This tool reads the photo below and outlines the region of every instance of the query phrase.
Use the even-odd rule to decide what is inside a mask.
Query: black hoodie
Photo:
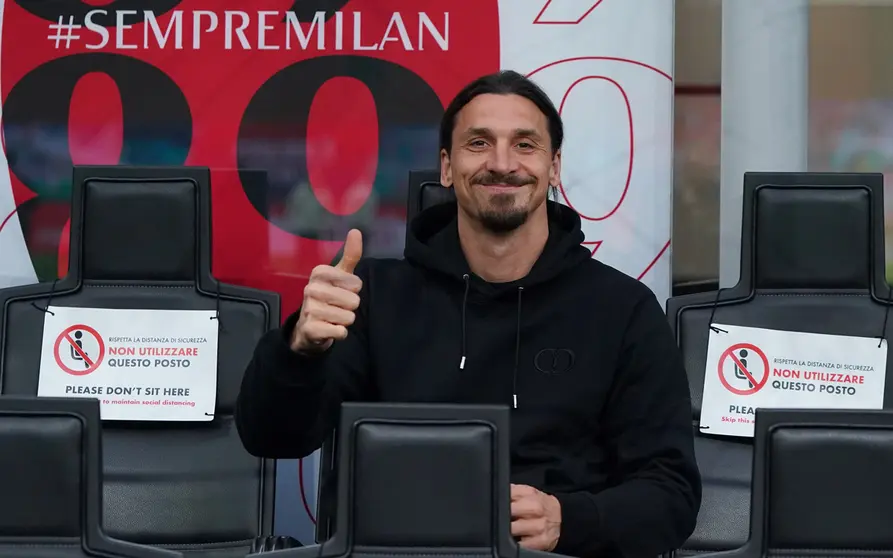
[[[562,512],[561,535],[555,553],[584,557],[651,558],[680,546],[694,530],[702,492],[694,454],[690,395],[684,367],[663,310],[650,289],[634,279],[592,258],[584,246],[579,215],[563,205],[549,202],[550,232],[544,251],[526,278],[509,283],[489,284],[471,273],[459,244],[455,204],[435,206],[413,220],[403,259],[362,259],[355,272],[363,280],[362,301],[348,338],[321,355],[310,357],[294,354],[287,346],[298,315],[289,317],[281,329],[272,331],[261,340],[245,373],[235,417],[244,446],[252,454],[269,458],[300,458],[318,449],[336,426],[341,400],[507,404],[511,406],[511,482],[530,485],[559,498]]]

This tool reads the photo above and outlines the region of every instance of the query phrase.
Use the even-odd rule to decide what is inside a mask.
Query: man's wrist
[[[546,494],[546,519],[549,524],[549,528],[554,530],[556,535],[552,543],[546,550],[549,552],[553,551],[557,545],[561,535],[562,512],[559,500],[554,496],[550,494]]]

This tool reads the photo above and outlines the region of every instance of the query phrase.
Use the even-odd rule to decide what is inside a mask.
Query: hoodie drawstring
[[[461,357],[459,365],[460,370],[464,369],[464,367],[466,360],[466,311],[470,285],[470,278],[469,274],[464,274],[463,278],[465,285],[462,307],[461,328],[462,328],[461,337]]]
[[[517,409],[518,405],[517,390],[519,361],[520,343],[521,325],[522,295],[524,288],[522,287],[518,287],[518,300],[517,309],[516,332],[516,338],[513,375],[513,393],[512,397],[513,403],[513,408]]]
[[[517,392],[521,334],[522,301],[523,287],[518,287],[516,330],[516,335],[514,357],[514,365],[512,374],[512,405],[516,410],[518,406],[518,399]],[[466,326],[467,305],[470,287],[470,278],[469,274],[464,274],[463,278],[465,286],[462,304],[461,323],[461,356],[458,369],[463,370],[466,362],[467,335]]]

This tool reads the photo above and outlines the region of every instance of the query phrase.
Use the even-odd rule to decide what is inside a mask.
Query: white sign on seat
[[[215,311],[78,308],[51,306],[47,308],[44,326],[37,396],[90,397],[100,399],[102,420],[153,421],[211,421],[215,413],[217,385],[218,343],[218,323]]]
[[[708,345],[700,424],[701,431],[707,434],[753,437],[755,408],[883,409],[888,341],[871,338],[795,332],[712,323]]]

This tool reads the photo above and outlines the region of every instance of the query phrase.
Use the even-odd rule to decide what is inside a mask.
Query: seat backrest
[[[751,515],[752,534],[739,556],[755,558],[766,555],[805,555],[813,553],[829,556],[844,556],[893,551],[893,478],[890,474],[890,465],[893,461],[893,412],[886,410],[877,411],[760,409],[756,411],[756,422]]]
[[[889,307],[890,290],[884,278],[883,176],[876,174],[794,173],[746,173],[744,182],[740,281],[733,288],[670,298],[667,303],[667,314],[684,357],[690,383],[696,430],[700,415],[711,322],[801,332],[871,337],[885,336],[885,320]],[[698,526],[685,548],[692,551],[721,550],[738,547],[747,540],[752,439],[717,438],[698,431],[695,445],[704,489]],[[887,381],[885,403],[893,402],[893,383]]]
[[[509,416],[507,407],[498,406],[344,403],[342,407],[339,435],[337,528],[332,537],[321,545],[282,551],[280,557],[377,556],[529,556],[527,552],[519,549],[510,532],[510,504]]]
[[[241,377],[259,337],[279,323],[279,297],[275,294],[220,283],[211,276],[211,210],[209,169],[205,168],[77,167],[74,172],[69,269],[65,278],[54,282],[0,290],[0,394],[33,396],[38,393],[45,321],[51,308],[190,310],[207,312],[216,321],[217,343],[216,400],[206,420],[192,422],[103,420],[104,470],[104,529],[115,537],[129,541],[199,552],[206,556],[237,556],[245,554],[256,536],[271,535],[276,463],[258,459],[245,452],[236,431],[233,414]],[[52,357],[44,359],[43,365],[52,366]]]
[[[447,188],[441,185],[440,170],[418,170],[409,172],[409,180],[407,210],[407,223],[411,222],[420,212],[432,206],[455,201],[455,193],[452,187]]]
[[[96,399],[3,396],[0,400],[0,491],[3,496],[3,504],[0,508],[0,556],[31,558],[46,555],[64,557],[101,556],[143,558],[175,558],[183,556],[176,552],[122,542],[109,537],[102,531],[101,431],[99,403]]]

